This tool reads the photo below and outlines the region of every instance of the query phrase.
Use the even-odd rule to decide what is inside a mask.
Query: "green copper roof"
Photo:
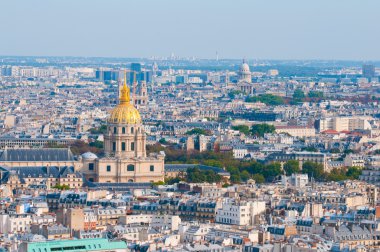
[[[116,249],[127,249],[126,243],[122,241],[109,241],[108,239],[98,238],[96,239],[92,239],[70,240],[58,240],[42,242],[36,242],[28,243],[27,252],[58,252],[65,251],[63,252],[85,251],[102,251]]]

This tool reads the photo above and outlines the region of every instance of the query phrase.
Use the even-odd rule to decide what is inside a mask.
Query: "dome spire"
[[[124,82],[123,86],[121,90],[121,94],[119,100],[120,100],[120,104],[128,104],[130,101],[130,90],[126,83],[127,76],[126,75],[126,71],[124,71]]]

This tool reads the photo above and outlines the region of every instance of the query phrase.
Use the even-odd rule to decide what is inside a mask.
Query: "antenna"
[[[137,80],[136,75],[136,71],[133,71],[134,80],[133,81],[133,96],[132,101],[133,99],[133,105],[134,105],[136,101],[136,97],[134,96],[136,96]]]

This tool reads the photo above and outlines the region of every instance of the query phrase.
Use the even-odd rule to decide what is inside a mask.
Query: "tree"
[[[261,174],[254,174],[253,176],[252,174],[252,179],[255,180],[256,183],[259,184],[264,183],[265,181],[265,179],[263,175]]]
[[[277,106],[278,105],[282,105],[285,103],[283,98],[282,97],[270,94],[263,94],[263,95],[248,97],[247,97],[245,101],[248,102],[261,102],[266,104],[267,105]]]
[[[154,186],[165,185],[165,182],[163,181],[159,181],[157,182],[153,182],[152,185]]]
[[[247,171],[245,170],[241,172],[240,175],[242,181],[246,181],[250,179],[251,178],[251,174]]]
[[[305,96],[304,92],[300,89],[296,89],[293,94],[293,99],[301,101],[305,98]]]
[[[289,176],[293,174],[294,173],[298,173],[300,172],[299,161],[297,160],[291,160],[287,161],[284,165],[284,169],[287,176]]]
[[[208,130],[203,129],[199,128],[195,128],[193,129],[192,129],[186,132],[187,135],[211,135],[211,132]]]
[[[269,125],[269,124],[264,123],[262,124],[256,124],[251,127],[251,134],[254,135],[258,136],[263,137],[265,133],[274,133],[275,131],[275,127],[273,125]]]
[[[303,151],[312,152],[318,152],[318,149],[314,147],[310,146],[308,147],[306,147],[302,149]]]
[[[161,138],[159,141],[160,144],[167,144],[168,143],[165,138]]]
[[[250,130],[248,126],[244,125],[238,125],[236,126],[232,126],[233,131],[234,130],[238,130],[240,132],[246,134],[244,135],[248,135],[250,134]]]
[[[334,148],[330,150],[330,153],[336,153],[334,154],[340,153],[340,149],[338,148]]]
[[[57,184],[51,188],[54,188],[60,190],[68,190],[71,188],[67,185],[63,185]]]
[[[186,179],[187,177],[187,182],[192,183],[201,183],[205,182],[212,183],[219,183],[222,179],[222,177],[218,174],[211,170],[201,170],[197,167],[193,168],[191,168],[187,169],[187,174]]]
[[[89,146],[94,147],[99,149],[103,149],[103,142],[101,141],[93,141],[95,142],[91,142],[90,141]]]
[[[275,162],[268,165],[267,165],[263,171],[263,176],[267,179],[271,179],[280,175],[281,175],[282,171],[281,170],[281,164],[279,162]]]
[[[238,95],[242,93],[240,90],[236,90],[229,92],[228,95],[230,99],[234,99],[236,96],[237,95]]]
[[[89,130],[91,134],[105,134],[107,131],[107,125],[101,125],[100,127],[96,128],[92,128]]]
[[[352,166],[354,167],[350,167],[347,169],[346,176],[350,179],[359,179],[360,174],[361,175],[362,171],[363,170],[359,167]]]
[[[103,152],[103,148],[99,148],[96,146],[92,146],[80,140],[78,140],[76,141],[70,145],[70,148],[73,154],[76,155],[80,155],[86,152],[91,152],[97,154],[102,154]],[[98,145],[97,143],[96,145]]]
[[[302,171],[303,173],[307,173],[309,177],[312,177],[317,180],[320,181],[324,179],[324,168],[322,164],[307,161],[303,163],[302,167]]]
[[[323,92],[319,91],[311,91],[308,93],[308,97],[313,98],[322,98],[324,97]]]
[[[329,174],[327,174],[327,180],[330,181],[342,181],[347,179],[347,177],[343,169],[333,168]]]

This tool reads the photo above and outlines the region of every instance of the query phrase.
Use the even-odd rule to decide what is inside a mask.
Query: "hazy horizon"
[[[46,56],[125,58],[137,58],[166,57],[172,55],[183,57],[195,57],[199,59],[215,59],[217,51],[220,59],[299,60],[374,61],[380,60],[380,51],[376,46],[380,36],[376,31],[376,17],[380,2],[372,0],[358,1],[354,0],[338,1],[321,0],[317,1],[291,0],[287,1],[275,0],[238,0],[234,1],[222,0],[218,1],[186,0],[181,1],[169,0],[134,0],[128,1],[118,0],[100,1],[102,0],[60,1],[36,0],[32,1],[22,0],[15,0],[2,3],[4,11],[0,17],[0,26],[2,33],[0,44],[0,56],[25,56],[48,57]]]

